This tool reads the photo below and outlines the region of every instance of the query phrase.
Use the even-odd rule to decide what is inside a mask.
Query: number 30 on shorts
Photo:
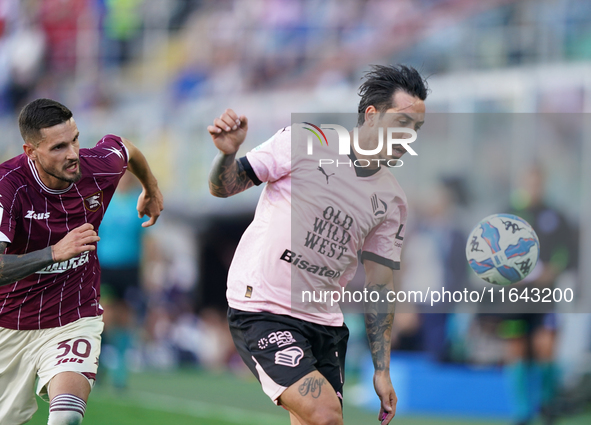
[[[60,350],[64,351],[55,358],[59,359],[56,366],[62,363],[73,362],[82,363],[84,359],[89,357],[91,352],[91,345],[89,341],[82,338],[74,340],[68,340],[60,342],[57,347]],[[69,355],[77,357],[65,357]]]

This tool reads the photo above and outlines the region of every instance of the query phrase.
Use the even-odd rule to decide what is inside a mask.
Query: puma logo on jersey
[[[320,166],[316,168],[325,176],[327,184],[329,184],[329,177],[330,177],[336,174],[335,173],[327,174],[323,167]]]
[[[39,219],[37,220],[44,219],[48,219],[50,215],[50,212],[40,213],[35,213],[35,211],[33,210],[28,210],[27,213],[24,218],[31,219]]]

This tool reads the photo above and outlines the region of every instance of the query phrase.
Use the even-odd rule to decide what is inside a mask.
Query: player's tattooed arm
[[[47,248],[21,255],[10,255],[0,254],[0,286],[15,282],[36,272],[53,263],[52,250],[51,246]],[[0,242],[0,253],[4,252],[8,244],[7,242]]]
[[[214,144],[219,151],[212,165],[209,176],[209,186],[211,194],[217,197],[228,197],[241,192],[255,185],[246,172],[240,161],[235,160],[236,154],[244,141],[248,130],[248,119],[244,116],[238,116],[232,109],[227,109],[222,115],[214,120],[213,124],[207,127]]]
[[[394,303],[388,302],[387,293],[395,289],[394,276],[398,277],[390,268],[366,259],[364,266],[366,273],[366,289],[377,293],[379,298],[372,294],[370,299],[377,299],[376,303],[369,301],[364,304],[366,329],[375,371],[373,379],[374,387],[381,402],[378,418],[382,425],[389,424],[396,412],[397,397],[390,378],[390,351],[392,327],[394,316]]]
[[[75,257],[87,251],[92,251],[96,250],[96,243],[100,240],[92,224],[86,223],[73,229],[54,245],[35,251],[20,255],[6,254],[0,254],[0,286],[15,282],[32,274],[56,262],[62,262]],[[7,242],[0,242],[0,253],[4,253],[8,244]]]
[[[214,160],[209,177],[209,186],[211,194],[217,197],[225,198],[241,192],[253,186],[253,182],[247,174],[241,162],[235,159],[235,154],[227,155],[219,153]]]
[[[385,371],[389,370],[390,358],[390,350],[392,327],[394,316],[394,304],[387,302],[382,303],[378,301],[375,303],[369,301],[364,304],[366,330],[369,342],[374,367],[376,371]],[[379,294],[379,300],[387,300],[387,294],[393,287],[391,282],[384,282],[380,283],[368,281],[366,288],[368,292],[374,292]]]

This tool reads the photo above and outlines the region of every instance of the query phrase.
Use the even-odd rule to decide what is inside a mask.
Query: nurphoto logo
[[[400,145],[412,156],[418,155],[410,146],[417,138],[417,134],[415,130],[403,127],[396,127],[378,128],[378,137],[377,146],[371,149],[363,149],[359,144],[358,127],[353,128],[353,145],[351,142],[350,132],[343,126],[334,124],[321,124],[320,127],[307,122],[303,122],[310,127],[302,127],[310,132],[307,138],[307,155],[313,155],[313,146],[316,140],[320,141],[320,145],[328,144],[328,140],[322,129],[328,129],[337,131],[339,143],[338,147],[339,155],[349,156],[351,153],[351,146],[352,144],[355,152],[363,156],[369,156],[379,154],[384,148],[385,143],[387,156],[391,156],[395,145]],[[334,164],[337,166],[342,165],[352,166],[365,168],[370,166],[372,161],[377,161],[379,165],[385,165],[389,167],[399,167],[403,165],[402,159],[385,159],[381,158],[348,160],[341,160],[337,159],[319,159],[319,166]],[[400,135],[400,133],[411,135],[406,138],[395,138],[394,135]]]

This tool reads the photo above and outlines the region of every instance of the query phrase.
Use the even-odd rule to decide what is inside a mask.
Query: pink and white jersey
[[[80,168],[83,178],[62,190],[50,189],[42,182],[33,162],[24,153],[0,165],[0,242],[9,242],[5,254],[23,254],[45,248],[58,242],[71,230],[88,222],[98,229],[116,187],[127,166],[128,153],[119,136],[107,135],[92,149],[80,149]],[[99,304],[100,292],[100,270],[96,251],[90,251],[66,261],[53,264],[25,278],[11,284],[0,286],[0,327],[21,330],[41,329],[62,326],[81,318],[101,315],[102,310]]]
[[[239,310],[255,312],[263,311],[290,316],[315,323],[332,326],[342,326],[343,318],[339,305],[328,302],[310,302],[304,291],[315,292],[317,297],[324,291],[341,291],[353,277],[356,271],[359,257],[398,269],[407,214],[407,204],[405,194],[390,171],[386,169],[369,170],[353,166],[354,154],[350,159],[338,153],[338,137],[335,131],[325,131],[328,144],[315,143],[312,156],[307,151],[307,132],[299,125],[281,129],[270,139],[240,159],[248,174],[256,184],[267,183],[261,195],[253,221],[242,236],[229,271],[227,297],[230,306]],[[334,164],[319,165],[319,158],[335,159]]]

